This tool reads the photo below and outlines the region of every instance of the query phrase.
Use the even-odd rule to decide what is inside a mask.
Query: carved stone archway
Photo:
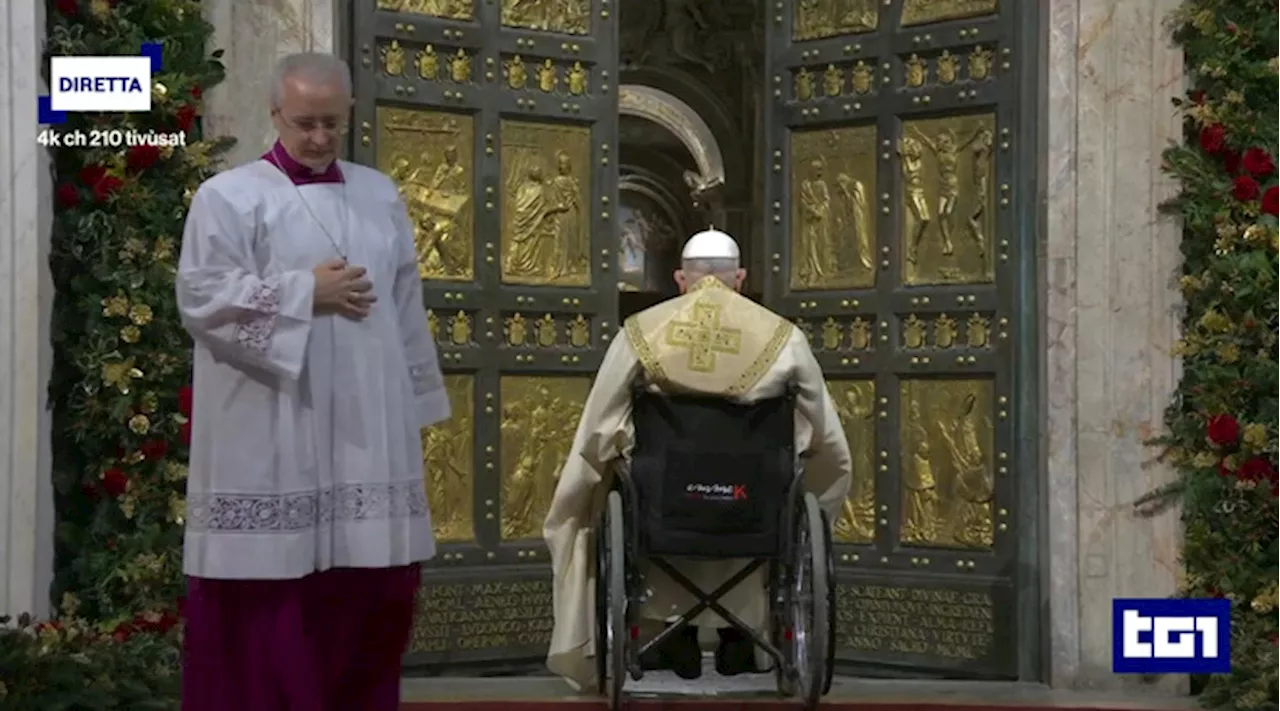
[[[697,166],[699,174],[690,186],[696,193],[714,191],[724,184],[725,174],[723,157],[719,144],[710,128],[698,113],[682,100],[669,93],[653,87],[636,84],[623,84],[619,91],[619,113],[649,120],[668,130],[687,147]]]

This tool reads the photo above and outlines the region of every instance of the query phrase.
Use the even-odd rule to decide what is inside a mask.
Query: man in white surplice
[[[657,391],[706,394],[753,402],[781,395],[789,382],[798,386],[795,448],[805,459],[805,484],[833,522],[838,517],[851,484],[851,458],[846,438],[819,366],[801,329],[738,293],[745,278],[737,243],[724,232],[710,230],[693,235],[682,250],[682,268],[674,274],[682,295],[630,317],[604,357],[583,412],[571,453],[562,470],[543,530],[553,560],[555,623],[547,666],[579,689],[595,682],[592,529],[608,488],[611,461],[630,454],[634,433],[631,414],[631,386],[639,375]],[[714,368],[692,368],[689,350],[664,337],[675,323],[694,321],[709,308],[719,315],[718,327],[740,332],[739,346],[732,352],[717,352]],[[641,612],[651,625],[670,621],[696,603],[695,598],[659,570],[650,566],[645,576],[652,595]],[[702,672],[696,629],[688,626],[645,665],[671,669],[684,678],[695,678]],[[763,569],[721,599],[726,608],[757,629],[763,629],[767,612]],[[720,628],[715,668],[724,675],[753,671],[760,660],[750,639],[726,626]],[[712,590],[741,568],[745,561],[681,561],[682,572],[704,590]],[[708,610],[694,621],[699,626],[723,624],[718,615]]]
[[[315,709],[398,710],[400,660],[409,636],[420,562],[434,557],[435,545],[422,473],[421,428],[449,418],[450,410],[424,306],[410,222],[393,181],[376,170],[336,159],[352,106],[350,75],[345,63],[329,55],[305,54],[283,58],[273,79],[271,115],[280,138],[261,159],[219,174],[197,190],[186,222],[176,290],[182,321],[194,340],[194,399],[184,567],[188,580],[184,658],[184,711],[311,711]]]

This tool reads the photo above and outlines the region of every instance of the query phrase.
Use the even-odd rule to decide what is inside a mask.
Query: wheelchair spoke
[[[798,556],[790,598],[792,611],[791,618],[792,631],[791,638],[791,657],[796,670],[802,679],[809,673],[811,662],[808,655],[812,618],[812,584],[810,579],[812,562],[808,538],[808,529],[800,526],[796,549]]]

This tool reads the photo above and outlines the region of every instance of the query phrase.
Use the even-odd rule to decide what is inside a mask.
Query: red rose
[[[124,494],[128,485],[128,476],[122,470],[113,467],[103,472],[101,479],[102,486],[108,495],[114,498],[118,497]]]
[[[1266,214],[1277,215],[1280,210],[1280,205],[1277,204],[1280,199],[1278,195],[1277,186],[1271,186],[1264,192],[1261,202],[1261,211]]]
[[[69,18],[77,16],[79,8],[77,0],[55,0],[55,9],[64,16]]]
[[[1207,153],[1214,154],[1218,153],[1225,147],[1226,135],[1226,128],[1221,124],[1216,123],[1203,127],[1199,135],[1199,141],[1201,149]]]
[[[191,416],[193,403],[193,389],[189,386],[183,386],[178,392],[178,408],[180,413],[184,416],[189,418]]]
[[[67,210],[76,207],[79,202],[79,194],[77,188],[69,183],[62,183],[57,186],[55,193],[55,197],[59,205]]]
[[[1236,475],[1239,479],[1253,482],[1274,481],[1277,476],[1276,470],[1269,460],[1260,456],[1255,456],[1246,461],[1240,468]]]
[[[197,114],[195,108],[190,105],[184,104],[176,110],[176,117],[179,129],[185,132],[190,131],[194,125]]]
[[[1239,153],[1227,147],[1223,152],[1223,165],[1225,170],[1228,174],[1233,176],[1239,172],[1240,163],[1241,159]]]
[[[113,633],[112,636],[116,641],[122,643],[127,641],[135,631],[131,622],[124,622],[119,624]]]
[[[1193,103],[1199,105],[1203,104],[1205,99],[1205,91],[1196,89],[1190,93],[1190,97]]]
[[[100,165],[85,165],[79,172],[79,178],[81,183],[87,187],[92,188],[106,176],[106,168]]]
[[[96,200],[100,202],[104,201],[109,197],[117,192],[123,184],[123,181],[118,177],[107,175],[93,185],[93,192]]]
[[[109,537],[105,543],[107,550],[115,550],[117,547],[117,540],[113,537]]]
[[[160,618],[155,624],[158,631],[164,633],[170,630],[178,623],[180,618],[174,611],[167,610],[162,613]]]
[[[1240,433],[1240,426],[1236,419],[1228,414],[1218,414],[1209,419],[1207,427],[1207,436],[1212,443],[1219,446],[1227,446],[1235,444],[1238,440]]]
[[[1260,187],[1257,181],[1253,177],[1246,175],[1242,175],[1235,178],[1232,193],[1236,200],[1243,202],[1250,202],[1256,199],[1260,192]]]
[[[137,171],[141,171],[151,167],[160,159],[161,152],[159,147],[151,145],[137,145],[129,148],[127,152],[126,163],[131,170]]]
[[[167,442],[161,439],[151,439],[142,443],[139,450],[147,460],[158,460],[163,458],[167,453]]]
[[[193,98],[198,99],[202,98],[202,89],[198,84],[194,84],[191,89],[191,94]]]
[[[1258,178],[1264,178],[1271,174],[1275,168],[1272,158],[1266,150],[1261,148],[1254,147],[1246,150],[1242,159],[1242,165],[1246,171]]]
[[[181,424],[179,428],[179,439],[184,446],[189,446],[191,441],[191,434],[192,430],[190,420]]]

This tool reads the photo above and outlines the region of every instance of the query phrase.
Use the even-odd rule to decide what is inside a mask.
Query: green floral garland
[[[46,55],[137,56],[144,41],[163,43],[163,71],[153,77],[152,112],[129,114],[68,114],[68,122],[56,130],[129,130],[187,134],[186,147],[52,148],[55,177],[55,211],[50,262],[56,292],[52,326],[55,360],[50,392],[53,414],[54,482],[57,520],[55,597],[61,610],[55,620],[35,624],[25,616],[0,630],[0,667],[18,672],[0,686],[0,707],[20,709],[85,708],[177,708],[178,604],[184,591],[181,562],[189,407],[190,346],[175,305],[174,276],[186,208],[197,186],[215,173],[215,161],[231,142],[200,140],[198,127],[201,93],[223,80],[220,52],[208,53],[213,28],[203,20],[200,3],[192,0],[50,0]]]
[[[1168,457],[1180,470],[1179,482],[1167,492],[1179,496],[1185,530],[1182,557],[1186,573],[1182,593],[1189,597],[1225,597],[1233,601],[1232,674],[1201,679],[1203,706],[1219,709],[1277,709],[1277,391],[1277,173],[1277,6],[1274,0],[1187,0],[1170,20],[1175,39],[1184,49],[1191,90],[1177,103],[1184,111],[1191,140],[1165,152],[1165,169],[1181,182],[1181,193],[1172,205],[1184,224],[1182,292],[1186,303],[1183,338],[1176,346],[1184,367],[1174,403],[1166,413]]]

